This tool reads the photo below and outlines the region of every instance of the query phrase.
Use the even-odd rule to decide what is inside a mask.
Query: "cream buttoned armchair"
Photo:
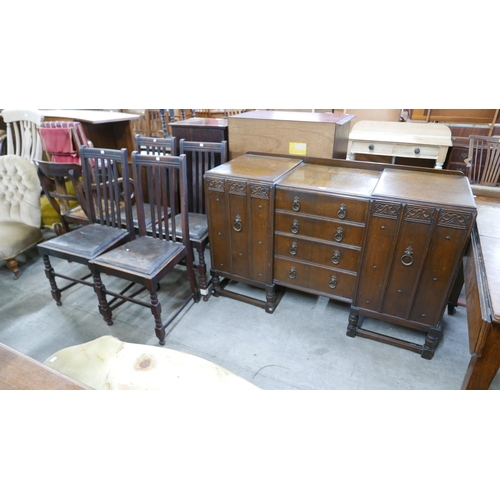
[[[18,263],[15,257],[44,239],[40,228],[41,224],[41,215],[40,202],[41,188],[35,165],[21,156],[13,155],[0,156],[0,260],[6,261],[7,265],[13,272],[16,280],[19,274]]]

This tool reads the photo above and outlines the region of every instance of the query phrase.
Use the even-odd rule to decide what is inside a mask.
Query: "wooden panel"
[[[239,276],[249,276],[249,267],[251,264],[251,246],[250,248],[252,226],[247,206],[246,185],[247,184],[229,180],[227,181],[228,191],[228,214],[231,267],[230,272]]]
[[[250,274],[251,278],[262,283],[272,283],[272,213],[271,214],[272,206],[270,198],[272,194],[272,190],[269,186],[254,184],[249,185],[251,201],[250,207],[251,213],[251,256],[252,260]]]
[[[225,184],[224,180],[207,178],[205,185],[207,205],[207,215],[210,221],[209,226],[210,235],[211,261],[212,267],[229,273],[231,260],[229,254],[229,229],[224,189],[225,189]]]

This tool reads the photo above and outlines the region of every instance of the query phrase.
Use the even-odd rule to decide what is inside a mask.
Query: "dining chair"
[[[0,113],[6,125],[7,145],[7,154],[11,154],[21,156],[30,161],[42,158],[43,153],[41,140],[38,129],[43,120],[43,115],[40,111],[32,109],[3,109]]]
[[[196,249],[198,257],[197,268],[200,279],[200,291],[205,302],[209,299],[209,291],[210,283],[208,279],[207,268],[205,258],[205,250],[209,242],[208,223],[206,213],[204,183],[204,176],[210,169],[227,162],[227,141],[217,142],[210,142],[188,141],[180,139],[180,154],[186,154],[188,169],[187,175],[188,189],[188,208],[189,236],[192,248]],[[177,223],[177,237],[182,238],[181,226]]]
[[[468,157],[466,160],[466,172],[471,184],[478,184],[486,186],[500,186],[500,136],[489,136],[471,135],[469,138],[469,148]]]
[[[94,281],[94,290],[98,298],[100,311],[106,323],[113,324],[112,311],[124,303],[130,302],[150,309],[154,317],[154,329],[160,345],[165,345],[165,329],[191,301],[198,302],[200,298],[190,248],[188,229],[186,155],[175,156],[159,155],[144,155],[134,151],[132,155],[132,168],[136,191],[139,226],[139,235],[133,240],[119,246],[90,260],[89,265]],[[162,309],[158,292],[161,280],[179,264],[185,264],[190,291],[173,310],[165,322],[162,318]],[[121,292],[116,292],[106,287],[102,279],[102,274],[122,279],[140,287],[126,295]],[[183,236],[180,241],[169,233],[167,227],[169,219],[161,215],[171,213],[173,227],[175,236],[177,223],[181,226]],[[149,209],[150,213],[146,214],[143,193],[148,188],[150,198]],[[136,298],[144,289],[149,292],[149,302]],[[151,225],[146,224],[147,214],[152,221]],[[178,196],[180,200],[179,210],[176,203]],[[106,298],[112,296],[111,302]]]
[[[80,151],[83,177],[83,199],[89,221],[89,224],[46,241],[38,245],[38,250],[43,259],[46,276],[50,283],[52,295],[58,306],[62,304],[61,293],[78,283],[94,287],[90,272],[82,277],[58,273],[53,268],[50,259],[52,257],[88,266],[90,260],[135,237],[132,221],[131,198],[129,175],[128,155],[125,147],[121,150],[102,149],[82,147]],[[63,278],[71,283],[62,288],[58,287],[55,277]]]
[[[136,134],[134,137],[134,142],[135,150],[142,154],[159,155],[168,155],[177,156],[177,143],[175,137],[171,136],[161,138],[159,137],[149,137]]]
[[[50,206],[59,219],[53,225],[53,229],[58,236],[78,227],[89,223],[84,200],[84,192],[81,165],[74,163],[46,162],[47,161],[36,160],[34,161],[43,191]]]

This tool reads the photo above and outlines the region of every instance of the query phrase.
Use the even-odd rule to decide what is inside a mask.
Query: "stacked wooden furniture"
[[[230,159],[235,158],[250,151],[286,155],[293,154],[323,158],[346,158],[348,140],[350,129],[350,123],[354,115],[331,113],[318,113],[256,110],[228,117],[229,129],[229,147]]]
[[[205,177],[208,205],[214,296],[224,295],[219,277],[265,288],[267,301],[259,303],[232,292],[226,295],[264,307],[267,312],[274,312],[279,299],[275,286],[288,287],[352,304],[347,335],[358,335],[412,350],[430,360],[441,335],[441,320],[462,259],[476,213],[474,201],[467,178],[460,173],[374,163],[305,157],[303,161],[293,156],[246,154],[210,171]],[[364,315],[427,332],[425,344],[418,345],[363,330],[360,321]]]

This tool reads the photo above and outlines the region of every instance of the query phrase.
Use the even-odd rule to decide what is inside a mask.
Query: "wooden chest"
[[[304,164],[278,183],[276,194],[275,242],[274,255],[274,283],[347,302],[352,302],[365,230],[365,223],[368,211],[368,199],[380,176],[381,172],[310,164]]]
[[[282,155],[292,154],[313,156],[321,158],[346,158],[351,121],[355,115],[324,113],[294,112],[288,111],[264,111],[256,110],[229,117],[229,144],[230,158],[234,158],[249,152],[270,153]]]
[[[209,171],[205,176],[205,185],[211,256],[211,272],[214,292],[214,296],[223,295],[234,296],[234,292],[224,289],[228,281],[221,283],[220,277],[257,286],[266,290],[266,301],[248,300],[266,309],[267,312],[273,312],[276,304],[275,289],[273,282],[273,268],[274,196],[276,182],[301,162],[284,158],[274,158],[262,156],[244,155]]]
[[[476,214],[474,199],[467,178],[459,176],[446,176],[393,169],[385,169],[371,196],[363,254],[359,271],[359,278],[350,316],[348,335],[353,336],[358,335],[389,342],[419,353],[426,358],[431,359],[442,332],[441,320],[467,244]],[[381,338],[380,334],[361,329],[359,323],[359,316],[367,316],[428,332],[424,345],[420,345]]]

